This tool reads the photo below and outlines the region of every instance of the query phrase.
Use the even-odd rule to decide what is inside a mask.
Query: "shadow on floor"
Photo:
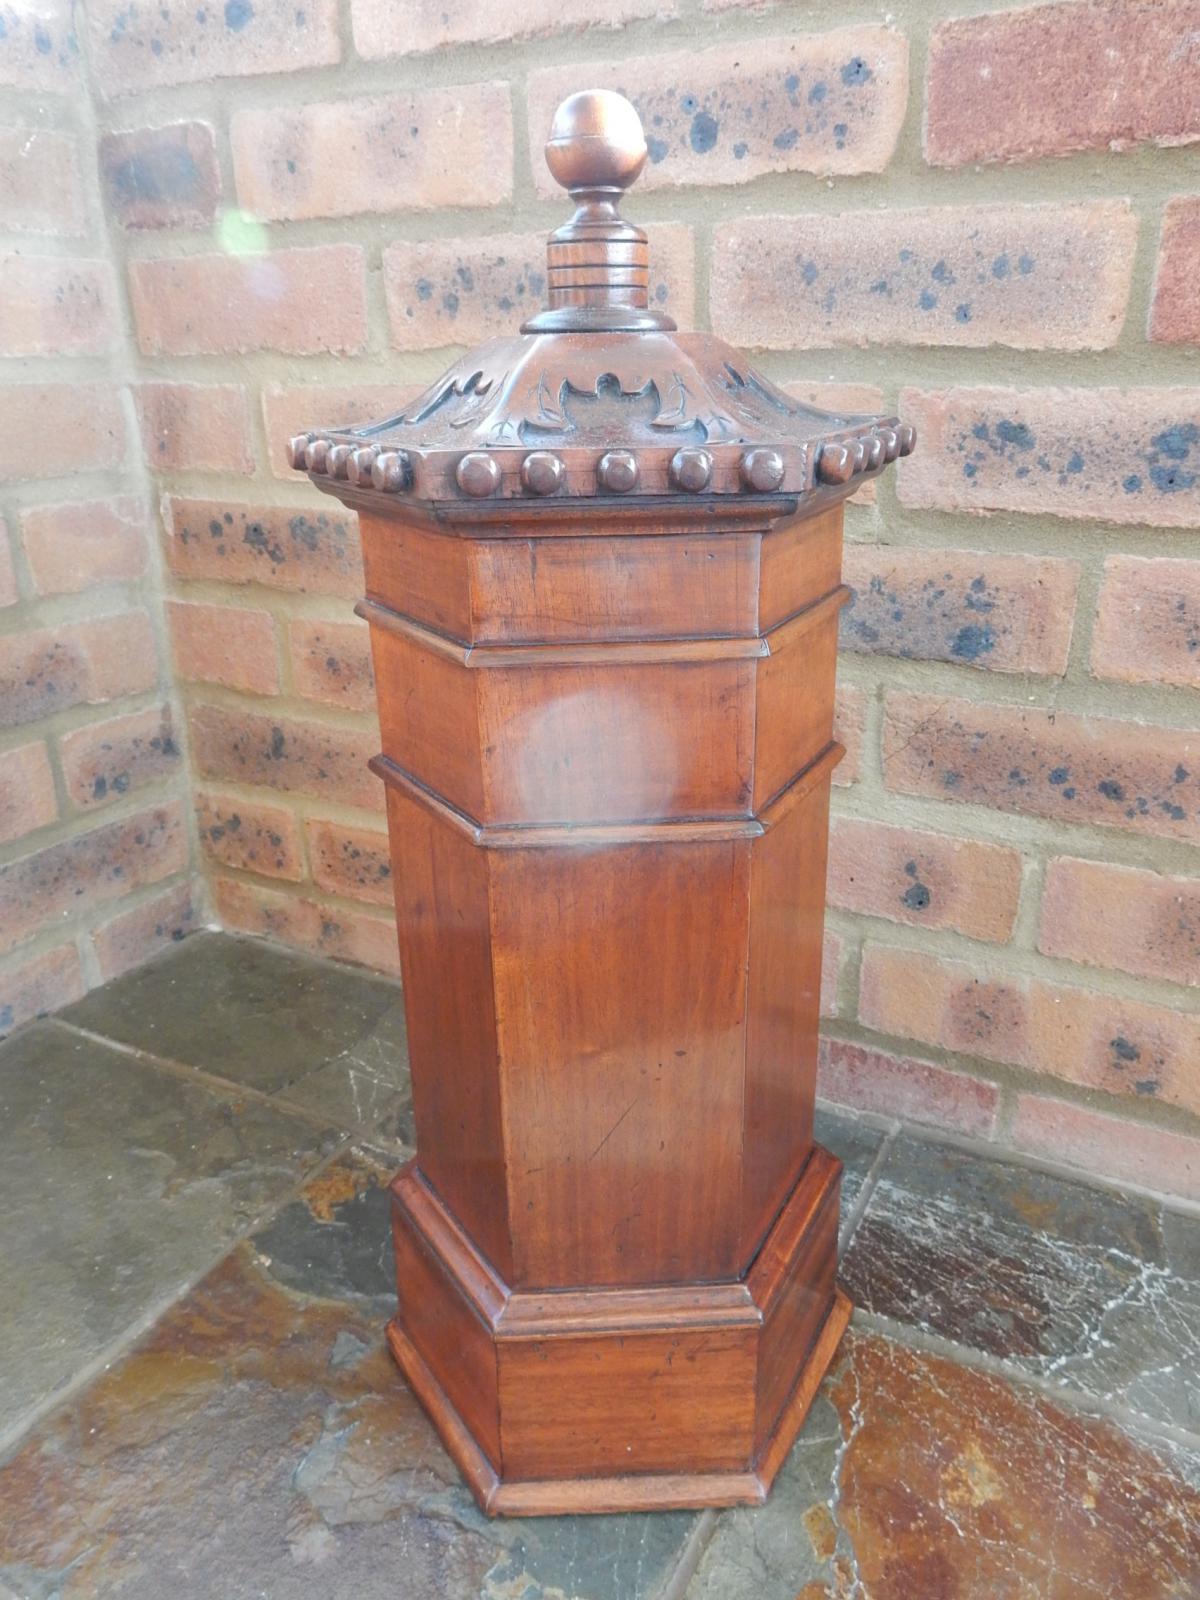
[[[817,1134],[846,1161],[843,1280],[860,1309],[768,1506],[724,1512],[490,1522],[480,1515],[382,1346],[393,1295],[385,1185],[412,1141],[402,1007],[394,984],[241,939],[203,934],[0,1046],[0,1198],[4,1299],[0,1322],[0,1597],[171,1599],[470,1600],[941,1600],[1153,1600],[1200,1595],[1200,1223],[1143,1198],[1123,1197],[826,1110]]]

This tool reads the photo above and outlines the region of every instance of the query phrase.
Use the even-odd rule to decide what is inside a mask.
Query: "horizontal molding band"
[[[712,843],[757,838],[781,822],[798,802],[828,779],[845,752],[843,746],[833,741],[769,801],[759,816],[716,818],[676,818],[610,823],[523,823],[485,824],[468,815],[382,753],[370,760],[369,769],[389,787],[409,797],[479,847],[494,849],[577,848],[614,847],[639,843],[670,844]]]
[[[556,643],[465,644],[377,601],[364,598],[355,605],[355,613],[374,627],[404,637],[435,654],[470,669],[576,665],[580,666],[667,665],[738,659],[762,659],[783,652],[848,602],[851,592],[847,585],[840,585],[819,600],[782,621],[761,636],[599,641]]]

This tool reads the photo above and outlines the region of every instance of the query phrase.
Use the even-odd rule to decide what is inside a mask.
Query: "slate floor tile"
[[[1105,1421],[1076,1414],[1037,1391],[853,1329],[766,1506],[725,1512],[687,1591],[687,1600],[1056,1600],[1183,1600],[1200,1592],[1200,1455],[1131,1437]]]
[[[415,1136],[412,1120],[411,1092],[381,1081],[340,1057],[297,1079],[279,1094],[283,1102],[322,1116],[343,1130],[367,1137],[376,1146],[395,1150],[397,1164],[412,1155]]]
[[[284,1196],[336,1143],[333,1132],[276,1106],[214,1090],[46,1021],[26,1030],[0,1048],[0,1280],[0,1433],[75,1374],[116,1338],[206,1265],[275,1200]]]
[[[1009,1361],[1018,1368],[1092,1396],[1128,1405],[1155,1420],[1200,1432],[1200,1220],[1173,1214],[1151,1199],[1123,1196],[911,1137],[900,1137],[889,1152],[842,1267],[843,1282],[856,1305]]]
[[[271,1094],[356,1048],[370,1049],[382,1066],[390,1052],[404,1051],[403,1015],[397,986],[391,981],[278,950],[261,941],[201,932],[155,961],[95,991],[59,1014],[68,1021],[107,1037]]]
[[[690,1514],[490,1522],[479,1513],[383,1345],[383,1324],[394,1302],[386,1229],[386,1169],[359,1153],[341,1157],[169,1312],[127,1358],[36,1428],[0,1468],[0,1581],[26,1600],[55,1594],[66,1600],[259,1600],[563,1600],[650,1600],[660,1592],[696,1519]]]

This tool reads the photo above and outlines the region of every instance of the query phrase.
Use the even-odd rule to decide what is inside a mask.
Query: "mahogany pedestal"
[[[842,752],[832,736],[843,500],[915,445],[899,418],[826,414],[783,393],[719,338],[681,331],[649,301],[648,239],[616,207],[648,156],[635,107],[612,91],[583,91],[558,107],[545,154],[576,211],[547,241],[547,304],[511,336],[470,351],[400,413],[371,424],[309,431],[288,441],[289,461],[360,515],[380,719],[411,1062],[418,1155],[391,1186],[400,1310],[388,1333],[396,1357],[486,1511],[525,1514],[717,1505],[762,1500],[802,1421],[850,1313],[834,1284],[841,1165],[812,1141],[830,774]]]
[[[443,520],[400,504],[361,517],[382,742],[411,1058],[418,1156],[392,1184],[400,1309],[388,1332],[397,1359],[486,1510],[525,1514],[713,1505],[762,1500],[797,1431],[850,1312],[834,1281],[841,1165],[812,1139],[830,774],[842,750],[832,739],[842,506],[805,511],[788,495],[705,505],[678,495],[648,509],[614,501],[580,506],[482,504]]]

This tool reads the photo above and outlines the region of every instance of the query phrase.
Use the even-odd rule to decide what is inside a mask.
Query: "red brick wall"
[[[756,348],[761,369],[796,392],[900,409],[921,431],[918,453],[851,505],[839,723],[850,752],[837,789],[830,884],[825,1092],[1080,1163],[1153,1187],[1200,1193],[1200,857],[1200,562],[1193,545],[1200,518],[1200,47],[1200,0],[1053,4],[964,15],[946,0],[875,13],[722,0],[593,0],[589,6],[329,0],[302,8],[257,0],[174,13],[89,0],[86,44],[102,135],[97,158],[118,268],[70,234],[77,314],[59,310],[59,279],[11,266],[9,334],[30,357],[50,347],[88,373],[103,371],[107,301],[135,322],[124,427],[138,421],[158,490],[176,675],[183,689],[205,874],[226,922],[381,967],[394,964],[378,788],[362,767],[377,742],[364,633],[349,611],[361,583],[354,520],[287,473],[281,441],[303,425],[379,414],[438,373],[454,349],[514,326],[543,297],[541,235],[563,218],[539,151],[557,97],[592,83],[624,88],[644,113],[652,158],[628,211],[650,229],[658,297],[680,320]],[[70,97],[74,58],[50,23],[46,51],[13,30],[0,45],[0,70]],[[77,434],[101,475],[125,461],[98,393]],[[15,527],[22,594],[55,562],[52,538]],[[63,101],[61,138],[44,146],[47,173],[71,172],[72,114]],[[23,189],[35,221],[64,178]],[[58,806],[72,805],[66,755],[54,754]],[[117,525],[95,539],[104,561],[121,562]]]
[[[0,56],[0,609],[0,1036],[135,963],[197,923],[203,911],[194,872],[193,825],[179,704],[172,685],[162,611],[161,567],[150,482],[143,465],[131,380],[131,328],[120,263],[111,247],[96,171],[97,129],[66,6],[4,9]]]

